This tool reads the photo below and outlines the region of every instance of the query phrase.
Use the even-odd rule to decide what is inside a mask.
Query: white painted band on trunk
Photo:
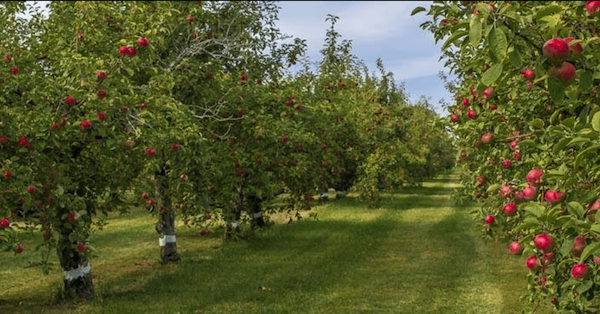
[[[240,224],[236,221],[235,221],[231,223],[231,227],[233,228],[237,228],[239,225]]]
[[[258,218],[262,217],[262,212],[257,212],[259,213],[254,213],[253,216],[253,218],[257,219]]]
[[[336,196],[342,195],[345,193],[342,191],[336,191]]]
[[[321,197],[328,197],[328,192],[325,192],[321,194]]]
[[[79,265],[78,268],[67,271],[63,271],[63,276],[65,280],[70,281],[74,280],[78,278],[83,277],[87,274],[90,273],[91,268],[90,265],[82,266],[84,265]]]
[[[166,245],[166,243],[176,243],[176,236],[174,235],[166,235],[160,238],[159,239],[159,244],[161,247]]]

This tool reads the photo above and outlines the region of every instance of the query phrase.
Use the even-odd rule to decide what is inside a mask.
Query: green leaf
[[[539,218],[540,217],[544,214],[544,208],[540,205],[536,203],[531,203],[524,206],[524,210],[533,214],[537,217]]]
[[[563,7],[559,5],[547,5],[549,6],[544,6],[537,10],[534,16],[534,19],[537,20],[541,19],[543,17],[563,11]]]
[[[531,128],[540,129],[544,127],[544,121],[539,118],[535,118],[537,119],[532,120],[529,124]]]
[[[574,166],[573,170],[577,172],[578,168],[583,161],[585,155],[595,150],[596,150],[600,149],[600,145],[596,144],[580,152],[577,156],[575,160]]]
[[[580,261],[582,262],[586,260],[589,257],[597,252],[600,248],[600,242],[594,242],[586,246],[582,253],[580,257]]]
[[[590,229],[592,231],[597,232],[595,233],[600,233],[600,224],[596,223],[597,224],[592,225]]]
[[[552,77],[548,77],[548,86],[551,98],[555,103],[559,104],[563,102],[565,95],[565,91],[564,87],[562,83],[556,79]]]
[[[592,126],[592,127],[595,131],[599,131],[600,133],[600,112],[596,112],[593,117],[591,122]]]
[[[507,39],[504,33],[501,28],[494,27],[491,32],[488,41],[491,50],[494,54],[499,60],[501,62],[506,58],[508,46]]]
[[[591,141],[590,140],[589,138],[578,137],[573,139],[566,145],[569,146],[573,146],[571,145],[587,142]]]
[[[566,138],[562,138],[556,145],[554,145],[553,151],[553,155],[558,155],[567,145],[571,140],[571,138],[565,137]]]
[[[500,189],[500,184],[493,184],[488,187],[487,192],[493,192]]]
[[[565,240],[559,251],[563,256],[568,256],[570,253],[572,248],[573,242],[574,244],[574,239],[565,239]]]
[[[522,65],[522,61],[519,53],[515,50],[513,50],[513,51],[509,53],[509,60],[511,64],[515,67],[520,68]]]
[[[534,144],[536,143],[532,140],[526,140],[519,142],[519,146],[521,147],[532,146],[536,145]]]
[[[585,280],[580,286],[576,288],[576,291],[580,293],[581,294],[589,290],[594,285],[594,281],[592,280]]]
[[[579,84],[579,91],[583,93],[590,93],[592,88],[593,80],[593,73],[589,71],[585,71],[580,75]]]
[[[426,9],[426,8],[419,6],[420,7],[416,7],[411,13],[411,16],[415,16],[414,15],[427,10]]]
[[[489,86],[495,82],[500,76],[502,74],[503,66],[501,63],[498,63],[494,65],[489,69],[482,75],[482,83],[486,85],[487,86]]]
[[[442,51],[446,50],[452,44],[457,40],[462,37],[466,36],[469,33],[466,31],[459,31],[452,34],[441,47]]]
[[[578,217],[578,218],[582,218],[584,214],[584,208],[578,202],[572,201],[567,204],[567,208],[569,212],[570,213]]]
[[[470,25],[469,36],[470,44],[476,48],[479,44],[481,40],[482,34],[482,23],[479,17],[475,15],[471,18]]]

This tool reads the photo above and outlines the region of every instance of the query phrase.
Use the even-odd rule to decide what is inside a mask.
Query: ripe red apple
[[[523,197],[526,201],[530,201],[536,198],[537,194],[537,192],[536,188],[530,185],[526,187],[521,192]]]
[[[128,50],[127,54],[132,57],[136,55],[137,51],[134,47],[129,47]]]
[[[542,49],[543,53],[551,62],[556,64],[560,64],[565,61],[569,54],[569,45],[566,41],[561,38],[556,37],[549,40],[544,44]]]
[[[477,178],[477,182],[479,186],[483,185],[485,182],[485,177],[482,175]]]
[[[579,257],[583,251],[586,246],[586,238],[582,236],[579,236],[574,239],[574,242],[572,246],[572,250],[571,250],[574,257]]]
[[[11,62],[12,59],[10,55],[5,55],[4,58],[7,62]]]
[[[516,149],[517,145],[518,147],[519,142],[518,140],[514,140],[510,145],[511,149]]]
[[[140,104],[137,106],[141,109],[143,109],[147,108],[147,104],[144,102]]]
[[[141,47],[147,47],[149,44],[149,40],[145,37],[141,36],[143,37],[141,37],[137,40],[137,44]]]
[[[554,242],[551,236],[546,233],[541,233],[543,234],[538,234],[534,239],[534,245],[538,248],[544,252],[547,252],[553,248]]]
[[[297,112],[298,111],[301,110],[303,106],[301,105],[303,104],[299,103],[295,105],[294,108]]]
[[[520,161],[522,157],[520,152],[518,151],[514,151],[513,154],[513,158],[518,161]]]
[[[565,195],[565,192],[562,192],[551,189],[548,189],[545,194],[545,198],[548,203],[553,204],[560,202],[564,199]]]
[[[459,116],[456,114],[452,114],[451,116],[451,120],[454,122],[458,122],[459,120]]]
[[[210,78],[211,80],[213,76],[211,72],[207,72],[205,75],[206,78],[210,80]]]
[[[535,71],[531,69],[524,69],[520,71],[520,72],[526,80],[531,81],[533,81],[535,78]]]
[[[489,109],[490,111],[494,111],[497,110],[497,105],[495,104],[490,104]]]
[[[446,26],[448,22],[447,19],[445,19],[445,18],[441,20],[441,26]]]
[[[510,198],[512,195],[514,191],[514,190],[511,186],[505,185],[503,185],[500,189],[500,195],[504,198]]]
[[[147,204],[151,206],[152,206],[156,205],[156,201],[152,199],[151,199],[147,201]]]
[[[187,179],[187,177],[186,173],[182,173],[180,176],[180,179],[184,179],[183,180]]]
[[[494,138],[494,137],[493,133],[487,132],[485,133],[484,133],[481,139],[483,143],[488,144],[492,142]]]
[[[151,157],[155,155],[156,153],[156,152],[155,148],[151,147],[149,148],[147,148],[145,152],[146,152],[146,155]]]
[[[77,40],[79,41],[83,41],[84,39],[84,35],[80,33],[78,33],[77,36]]]
[[[575,79],[577,73],[575,67],[571,63],[567,62],[563,62],[560,67],[552,67],[548,70],[548,74],[552,77],[556,78],[565,85],[571,84]]]
[[[246,82],[247,80],[246,74],[243,72],[240,74],[240,78],[242,82]]]
[[[508,216],[510,216],[514,215],[517,211],[517,206],[512,202],[505,204],[503,208],[503,213]]]
[[[180,145],[176,142],[172,144],[171,149],[173,151],[177,151],[180,147]]]
[[[505,169],[510,169],[512,165],[512,162],[508,159],[504,159],[502,163],[501,167]]]
[[[510,254],[516,255],[521,254],[523,250],[523,246],[517,241],[512,241],[509,247]]]
[[[54,123],[52,126],[52,127],[54,130],[58,130],[60,126],[58,123]]]
[[[573,279],[583,279],[587,276],[588,270],[588,268],[586,264],[584,263],[578,263],[573,266],[571,270],[571,274]]]
[[[595,222],[596,220],[596,216],[597,212],[600,208],[600,198],[593,202],[595,203],[590,204],[589,209],[587,213],[587,216],[590,221]]]
[[[105,90],[100,90],[99,92],[98,90],[97,96],[100,98],[104,98],[108,95],[107,94]]]
[[[462,101],[462,105],[464,106],[468,106],[470,103],[469,99],[468,98],[464,98]]]
[[[186,20],[188,20],[186,21],[190,23],[194,22],[195,19],[194,18],[192,15],[189,15]]]
[[[33,185],[29,185],[27,189],[27,192],[31,194],[35,193],[35,186]]]
[[[76,248],[77,251],[81,253],[85,252],[86,251],[86,247],[83,245],[78,245]]]
[[[62,125],[66,125],[67,123],[67,121],[65,117],[62,117],[61,119],[61,123]]]
[[[580,57],[582,53],[583,48],[581,44],[582,43],[572,44],[570,43],[576,39],[572,37],[568,37],[563,40],[566,42],[570,45],[570,55],[574,58]]]
[[[261,79],[257,79],[256,82],[258,84],[262,84],[262,80]]]
[[[106,79],[107,76],[105,72],[103,71],[98,71],[97,73],[97,77],[100,79]]]
[[[147,199],[148,198],[148,194],[144,192],[142,195],[142,199]]]
[[[6,171],[4,172],[4,176],[6,179],[10,179],[12,177],[13,173],[10,171]]]
[[[467,117],[470,119],[473,119],[477,117],[477,113],[474,111],[470,109],[469,109],[467,113]]]
[[[533,186],[539,186],[541,182],[541,180],[543,176],[543,172],[542,170],[538,168],[534,168],[528,172],[526,179],[529,184]]]
[[[19,140],[19,146],[28,147],[31,145],[30,143],[26,137],[20,137]]]
[[[118,51],[119,54],[122,55],[127,55],[129,52],[129,50],[127,46],[121,46]]]
[[[105,121],[107,119],[107,115],[105,113],[101,112],[100,111],[97,115],[98,119],[101,121]]]
[[[600,1],[587,1],[586,4],[586,10],[588,15],[592,18],[598,15],[599,12],[600,14]]]
[[[492,215],[487,215],[484,220],[487,225],[490,225],[494,223],[495,219],[496,218]]]
[[[485,89],[482,95],[484,99],[485,100],[486,100],[492,96],[494,91],[495,90],[491,87],[489,87]]]
[[[16,246],[16,253],[19,254],[23,252],[25,248],[23,245],[20,244]]]
[[[593,256],[593,260],[596,265],[600,265],[600,257],[596,256]]]
[[[76,213],[74,212],[70,212],[68,215],[68,220],[72,222],[76,221],[77,217]]]
[[[535,270],[538,266],[538,258],[535,256],[531,256],[527,258],[526,263],[526,267],[531,270]]]
[[[85,120],[80,123],[80,128],[85,131],[86,130],[90,128],[91,128],[92,124],[89,120]]]
[[[6,219],[1,219],[0,222],[0,228],[8,228],[10,225],[10,220]]]
[[[283,143],[287,143],[289,139],[289,137],[288,136],[284,136],[283,135],[282,140]]]
[[[65,98],[65,101],[67,105],[74,105],[76,102],[74,98],[70,96],[69,96]]]
[[[11,74],[15,75],[19,73],[20,70],[19,69],[17,66],[13,66],[10,71],[11,73]]]

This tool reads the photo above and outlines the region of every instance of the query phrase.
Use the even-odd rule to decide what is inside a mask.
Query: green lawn
[[[123,216],[114,215],[105,230],[93,235],[92,243],[97,247],[98,258],[93,260],[92,268],[98,299],[89,303],[61,303],[54,297],[62,285],[57,267],[50,276],[42,276],[40,269],[25,269],[26,261],[36,257],[31,243],[25,243],[28,250],[20,256],[0,252],[0,313],[521,313],[525,308],[518,298],[526,290],[524,259],[507,255],[505,245],[482,241],[475,231],[468,213],[471,208],[454,206],[449,196],[457,181],[450,175],[426,182],[422,188],[406,189],[400,193],[386,194],[379,209],[368,209],[351,196],[314,209],[318,214],[318,220],[307,218],[292,224],[281,223],[236,242],[222,243],[218,234],[204,239],[197,236],[196,230],[179,227],[178,242],[183,261],[174,265],[158,264],[158,241],[153,229],[154,219],[142,210]],[[277,221],[284,222],[286,217],[275,217]]]

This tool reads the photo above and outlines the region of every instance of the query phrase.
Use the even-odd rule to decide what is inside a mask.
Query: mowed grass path
[[[153,229],[154,218],[142,211],[112,218],[105,230],[93,235],[92,242],[97,248],[98,257],[93,260],[93,273],[98,299],[88,303],[64,303],[53,301],[53,294],[62,287],[57,267],[50,276],[43,276],[39,269],[22,269],[27,260],[35,257],[31,249],[17,257],[10,253],[0,253],[0,313],[521,313],[525,308],[518,298],[527,289],[524,277],[527,271],[522,258],[508,256],[505,245],[484,241],[478,237],[469,214],[470,207],[455,207],[449,196],[457,182],[451,174],[425,183],[423,187],[407,189],[397,193],[386,194],[380,209],[368,209],[352,196],[317,207],[318,220],[307,218],[291,224],[278,224],[267,230],[254,233],[245,240],[223,243],[218,235],[200,239],[195,230],[179,226],[178,241],[183,260],[179,264],[163,265],[158,264],[158,242]]]

